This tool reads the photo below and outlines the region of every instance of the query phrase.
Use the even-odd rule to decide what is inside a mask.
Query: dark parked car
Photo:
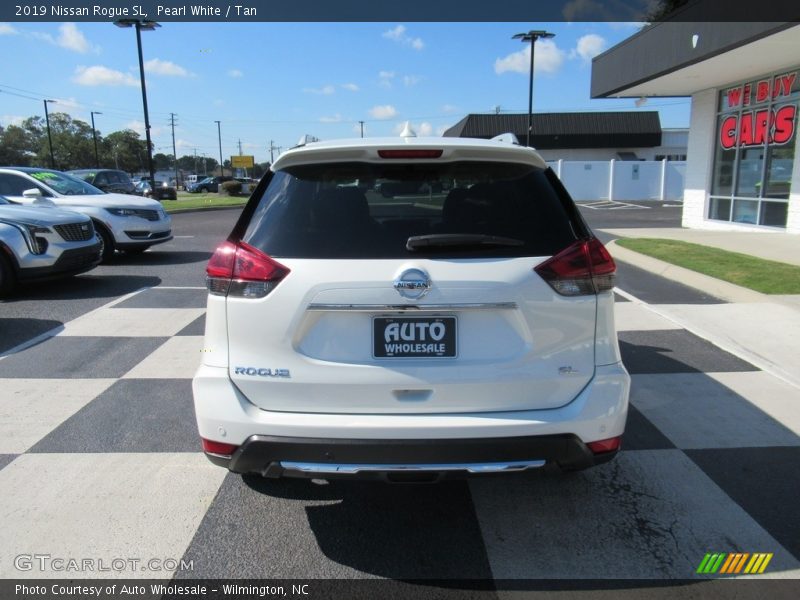
[[[83,180],[105,192],[111,193],[136,194],[135,186],[128,174],[121,170],[103,169],[83,169],[67,171],[68,173]]]
[[[205,192],[218,192],[220,183],[233,180],[233,177],[227,176],[217,176],[213,177],[207,177],[192,184],[190,184],[187,191],[194,193]]]
[[[166,199],[171,200],[177,200],[177,191],[175,186],[170,185],[166,182],[160,181],[155,181],[155,185],[151,186],[149,180],[143,179],[135,186],[136,194],[151,198],[158,200],[162,200]]]

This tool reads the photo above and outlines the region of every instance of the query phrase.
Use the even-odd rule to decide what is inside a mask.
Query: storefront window
[[[800,68],[720,90],[716,145],[708,217],[712,219],[775,227],[785,227],[797,140],[798,104],[800,97]]]

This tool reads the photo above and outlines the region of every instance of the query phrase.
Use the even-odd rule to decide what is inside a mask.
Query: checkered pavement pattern
[[[0,577],[64,577],[64,573],[15,570],[15,555],[43,553],[56,557],[185,559],[193,570],[102,573],[102,577],[427,578],[513,579],[566,578],[691,578],[706,552],[774,552],[766,577],[800,577],[800,520],[796,506],[800,441],[799,390],[681,328],[639,302],[617,295],[616,316],[622,354],[632,377],[631,407],[623,451],[613,462],[581,473],[560,475],[538,472],[422,486],[356,482],[271,481],[232,474],[209,463],[200,451],[191,398],[191,378],[201,358],[205,295],[201,288],[154,288],[127,296],[68,323],[53,334],[0,358]]]

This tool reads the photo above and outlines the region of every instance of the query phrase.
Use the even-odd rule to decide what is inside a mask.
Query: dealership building
[[[795,23],[733,22],[727,23],[701,23],[665,21],[650,25],[593,59],[591,92],[592,98],[692,97],[682,222],[685,227],[712,229],[800,232],[800,154],[797,150],[798,104],[800,100],[800,26]]]

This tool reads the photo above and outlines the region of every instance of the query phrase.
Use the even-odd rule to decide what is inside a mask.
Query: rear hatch
[[[529,164],[460,161],[423,163],[342,163],[297,166],[275,172],[264,193],[245,212],[239,234],[218,250],[208,266],[212,293],[227,294],[230,378],[252,404],[270,411],[372,414],[470,413],[556,408],[571,402],[593,377],[596,300],[591,264],[600,244],[590,239],[572,204],[552,174]]]

